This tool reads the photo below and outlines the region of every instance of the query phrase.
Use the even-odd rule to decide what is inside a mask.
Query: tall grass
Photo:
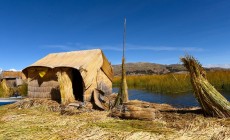
[[[188,73],[182,74],[174,74],[170,73],[172,74],[156,75],[149,75],[131,76],[127,76],[127,83],[129,88],[142,89],[151,91],[159,93],[175,93],[192,92],[192,87],[190,81],[190,77]],[[219,90],[230,91],[230,71],[215,71],[211,72],[207,72],[207,77],[210,82],[213,86]],[[120,77],[115,77],[113,81],[113,85],[114,87],[118,87],[120,82]]]
[[[230,91],[230,71],[228,70],[224,71],[219,70],[219,71],[208,72],[207,74],[207,78],[210,83],[217,89],[219,90]]]

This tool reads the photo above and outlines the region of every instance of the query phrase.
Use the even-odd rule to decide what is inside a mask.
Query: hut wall
[[[10,79],[6,79],[6,83],[8,87],[16,87],[16,78],[8,78]]]
[[[100,69],[97,72],[97,73],[95,77],[91,83],[91,86],[90,84],[89,88],[86,89],[84,93],[84,100],[87,101],[91,101],[92,97],[92,92],[93,94],[94,89],[98,89],[101,90],[107,95],[112,93],[112,83],[105,73]]]
[[[97,85],[96,78],[94,78],[91,85],[86,89],[83,96],[84,96],[84,101],[91,101],[92,97],[92,94],[95,88],[97,88]]]
[[[102,91],[106,94],[107,94],[107,95],[112,93],[112,83],[105,73],[100,69],[98,72],[97,79],[97,89],[101,90]]]
[[[24,81],[22,80],[24,79],[18,78],[16,80],[16,86],[18,86],[23,85]]]
[[[28,97],[33,98],[50,98],[54,100],[58,101],[61,99],[60,95],[59,84],[57,80],[56,72],[53,70],[49,70],[44,77],[41,78],[39,75],[38,71],[35,70],[34,72],[28,72]]]

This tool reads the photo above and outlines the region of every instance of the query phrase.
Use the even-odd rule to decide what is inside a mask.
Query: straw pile
[[[162,117],[161,112],[168,111],[177,111],[177,109],[172,107],[172,106],[165,104],[158,104],[146,102],[135,100],[130,100],[129,102],[125,103],[123,103],[123,105],[118,106],[115,108],[113,108],[110,114],[111,117],[118,117],[122,119],[129,119],[146,120],[154,120]]]
[[[213,87],[208,81],[206,77],[206,73],[204,69],[202,67],[200,63],[191,56],[186,56],[183,58],[181,58],[181,60],[190,73],[191,78],[191,82],[193,86],[195,94],[195,96],[200,104],[205,114],[205,115],[210,116],[223,118],[228,117],[230,117],[230,103]]]
[[[7,86],[6,81],[4,78],[0,84],[1,91],[0,96],[3,97],[9,97],[10,95],[10,88]]]
[[[57,72],[57,75],[60,88],[61,98],[61,103],[65,105],[67,104],[75,101],[75,98],[73,94],[72,83],[71,79],[65,71],[59,72],[61,71]]]
[[[41,108],[43,110],[55,112],[57,112],[61,111],[61,107],[59,103],[55,101],[47,99],[43,99],[39,98],[35,99],[36,98],[28,98],[18,101],[15,103],[8,105],[8,108],[11,109],[20,109],[37,108]]]

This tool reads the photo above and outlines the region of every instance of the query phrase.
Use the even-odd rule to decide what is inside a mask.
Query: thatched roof
[[[112,80],[113,76],[113,72],[112,67],[103,53],[102,50],[98,49],[93,49],[95,50],[87,50],[77,51],[58,53],[54,53],[50,54],[39,60],[33,64],[23,70],[23,74],[24,72],[27,76],[27,69],[33,67],[45,67],[53,69],[54,68],[64,67],[68,67],[78,69],[81,73],[84,80],[84,75],[88,77],[91,77],[89,76],[96,73],[91,71],[94,71],[101,68],[103,70],[110,80]],[[85,75],[84,73],[85,71]]]
[[[21,71],[4,71],[0,74],[0,78],[2,79],[13,78],[22,78],[22,76],[23,76]]]

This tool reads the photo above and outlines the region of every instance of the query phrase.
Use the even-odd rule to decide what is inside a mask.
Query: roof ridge
[[[64,53],[62,54],[67,53],[71,53],[82,52],[86,51],[84,52],[95,51],[102,51],[102,50],[98,48],[99,49],[95,49],[81,50],[77,50],[64,52],[50,53],[47,55],[54,54],[61,54]]]

